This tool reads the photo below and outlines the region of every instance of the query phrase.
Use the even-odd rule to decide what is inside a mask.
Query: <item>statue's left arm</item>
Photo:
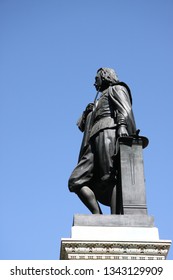
[[[118,135],[116,136],[127,136],[133,134],[135,134],[136,130],[136,127],[132,109],[132,103],[131,94],[129,90],[124,86],[120,85],[116,85],[112,87],[111,86],[110,95],[110,96],[113,102],[114,109],[116,112],[117,133]]]
[[[117,110],[116,109],[116,114],[117,130],[117,137],[127,136],[129,135],[128,133],[126,119],[123,114],[122,114]]]

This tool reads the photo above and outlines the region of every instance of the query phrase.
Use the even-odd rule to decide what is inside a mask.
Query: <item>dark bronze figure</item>
[[[120,192],[118,167],[118,163],[115,156],[116,152],[116,142],[119,137],[123,137],[136,135],[136,127],[132,109],[132,97],[129,87],[124,83],[119,81],[117,76],[114,70],[109,68],[100,68],[97,72],[95,79],[95,87],[98,93],[100,92],[100,97],[95,99],[94,103],[90,103],[86,108],[77,124],[79,128],[84,134],[80,152],[78,164],[72,173],[69,180],[69,190],[76,193],[81,200],[93,214],[102,214],[98,201],[105,205],[110,206],[111,210],[111,214],[121,214],[121,206],[119,202]]]

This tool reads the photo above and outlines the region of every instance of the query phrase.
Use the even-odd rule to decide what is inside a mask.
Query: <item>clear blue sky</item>
[[[0,239],[0,259],[59,259],[60,238],[70,237],[70,231],[74,213],[90,214],[76,196],[68,191],[67,184],[69,176],[76,164],[82,135],[76,126],[76,121],[87,104],[93,100],[95,95],[95,89],[93,85],[96,70],[101,67],[111,67],[116,70],[120,79],[128,84],[132,91],[134,111],[138,128],[141,130],[141,134],[149,137],[150,145],[144,151],[144,158],[148,212],[155,217],[155,225],[159,228],[160,239],[173,239],[173,148],[172,144],[173,134],[173,33],[172,0],[86,0],[0,0],[0,7],[0,115],[0,196],[1,200],[0,207],[1,222]],[[173,259],[173,249],[170,250],[169,259]],[[109,213],[109,208],[103,207],[105,214]]]

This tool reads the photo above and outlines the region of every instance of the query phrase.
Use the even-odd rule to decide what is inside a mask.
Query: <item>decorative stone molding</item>
[[[169,250],[171,243],[170,241],[161,240],[157,242],[127,242],[121,241],[123,242],[107,241],[80,241],[69,239],[62,239],[61,244],[61,248],[60,259],[63,260],[165,260]]]

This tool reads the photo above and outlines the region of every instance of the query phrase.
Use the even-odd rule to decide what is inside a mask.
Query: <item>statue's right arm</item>
[[[77,125],[81,132],[82,130],[82,133],[85,129],[85,127],[86,119],[88,115],[93,109],[94,105],[93,103],[89,103],[84,111],[83,110],[82,116],[78,119],[77,124]]]
[[[78,118],[77,125],[79,129],[79,130],[83,132],[85,129],[85,122],[84,111],[82,115],[79,119]]]

